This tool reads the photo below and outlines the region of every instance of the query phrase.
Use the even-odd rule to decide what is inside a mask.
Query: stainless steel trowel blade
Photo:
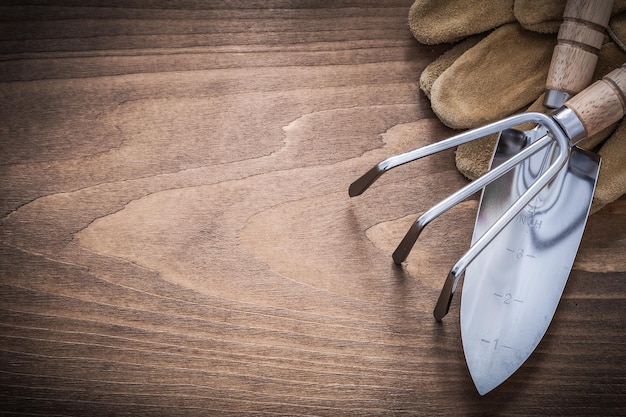
[[[462,292],[460,317],[463,346],[468,367],[478,392],[483,395],[499,385],[515,372],[533,352],[545,333],[557,307],[576,255],[588,215],[595,187],[600,161],[597,155],[573,147],[569,163],[559,174],[490,244],[468,267],[465,274]],[[472,241],[479,238],[549,165],[552,149],[537,153],[483,190]],[[511,128],[501,133],[492,162],[492,168],[498,165],[529,143],[547,133],[544,128],[538,127],[525,133]]]

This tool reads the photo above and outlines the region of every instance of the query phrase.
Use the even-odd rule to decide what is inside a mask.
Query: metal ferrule
[[[553,119],[558,123],[570,140],[571,147],[575,145],[586,137],[586,131],[584,125],[574,111],[564,105],[552,114]]]
[[[546,89],[544,97],[544,106],[553,109],[557,109],[561,107],[571,96],[571,95],[565,92],[556,90]]]

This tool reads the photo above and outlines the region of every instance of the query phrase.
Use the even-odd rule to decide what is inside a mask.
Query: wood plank
[[[0,409],[7,415],[471,415],[613,415],[626,413],[626,325],[623,312],[626,307],[626,198],[611,204],[591,217],[569,283],[550,329],[532,357],[510,380],[484,398],[476,393],[464,361],[460,337],[458,296],[443,323],[436,323],[431,314],[445,275],[469,244],[477,202],[467,200],[428,227],[403,268],[394,267],[389,255],[417,215],[467,182],[455,169],[451,150],[386,174],[364,195],[350,200],[346,187],[373,164],[390,155],[439,140],[453,133],[437,120],[416,84],[420,71],[448,47],[424,47],[413,40],[406,23],[411,0],[361,1],[72,1],[68,1],[4,2],[0,9]]]

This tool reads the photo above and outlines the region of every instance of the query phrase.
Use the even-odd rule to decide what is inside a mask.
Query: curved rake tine
[[[444,285],[433,313],[436,320],[439,321],[448,313],[450,305],[460,277],[467,267],[503,229],[503,228],[515,218],[547,184],[555,178],[568,161],[570,153],[569,140],[558,127],[553,120],[545,122],[554,134],[554,138],[557,142],[559,150],[558,156],[548,169],[524,192],[516,202],[512,204],[498,220],[488,229],[484,233],[455,264],[450,271]]]
[[[454,206],[463,201],[492,182],[496,180],[505,174],[522,161],[528,158],[553,141],[552,137],[546,135],[525,148],[494,169],[489,171],[434,206],[422,214],[412,225],[396,249],[393,254],[393,260],[398,265],[405,261],[416,242],[423,229],[433,220]]]
[[[351,198],[361,194],[366,190],[384,173],[394,168],[424,157],[483,137],[526,122],[540,122],[544,120],[541,113],[530,112],[512,116],[489,124],[482,127],[467,131],[447,139],[410,151],[387,158],[376,165],[355,181],[349,187],[349,194]]]

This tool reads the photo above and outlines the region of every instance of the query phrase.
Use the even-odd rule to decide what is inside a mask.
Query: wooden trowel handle
[[[616,69],[584,90],[580,93],[565,103],[565,106],[573,110],[585,128],[586,137],[591,136],[606,127],[620,120],[624,115],[626,111],[626,64],[623,64],[621,68]]]
[[[598,58],[598,53],[602,45],[606,28],[610,17],[613,4],[613,0],[568,0],[564,12],[563,20],[558,35],[558,42],[554,50],[546,84],[547,91],[544,106],[555,108],[560,107],[567,98],[575,95],[590,84]]]

